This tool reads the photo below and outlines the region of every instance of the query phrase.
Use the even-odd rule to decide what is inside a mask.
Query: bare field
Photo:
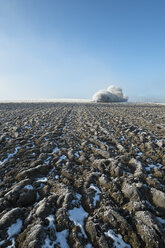
[[[127,103],[119,104],[69,103],[5,103],[0,105],[0,247],[39,248],[69,248],[111,247],[116,248],[165,248],[165,106],[148,104],[131,104]]]

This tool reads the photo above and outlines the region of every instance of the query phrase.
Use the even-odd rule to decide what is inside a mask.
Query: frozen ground
[[[111,248],[165,248],[165,106],[153,104],[137,104],[125,103],[121,104],[71,103],[62,103],[56,102],[48,103],[22,103],[0,103],[0,247],[21,248],[70,248]]]

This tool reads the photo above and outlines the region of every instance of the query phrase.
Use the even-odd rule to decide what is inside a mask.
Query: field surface
[[[0,247],[18,248],[90,248],[94,247],[99,248],[165,248],[165,106],[146,104],[142,105],[126,103],[122,104],[67,103],[9,103],[0,105]]]

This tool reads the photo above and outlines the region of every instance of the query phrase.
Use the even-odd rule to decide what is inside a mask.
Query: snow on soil
[[[14,248],[16,247],[15,243],[15,239],[14,236],[19,234],[22,228],[22,224],[23,224],[21,219],[17,219],[16,221],[17,222],[13,224],[8,228],[7,232],[8,236],[7,240],[10,240],[12,244],[6,248]],[[4,244],[6,240],[1,240],[0,242],[0,246]]]
[[[46,229],[54,230],[56,234],[56,239],[55,241],[51,241],[48,235],[47,236],[45,240],[45,242],[43,246],[42,244],[42,248],[54,248],[55,245],[60,245],[60,247],[65,248],[69,248],[68,244],[67,243],[67,239],[69,232],[68,230],[64,230],[60,232],[58,232],[56,231],[56,227],[54,223],[55,221],[54,215],[50,215],[45,219],[49,220],[49,224],[47,228]]]
[[[52,154],[57,152],[58,150],[59,152],[59,148],[57,147],[56,146],[53,150]]]
[[[95,191],[95,195],[93,201],[93,202],[94,208],[99,200],[100,202],[100,196],[101,192],[98,187],[93,185],[94,184],[90,184],[90,187],[89,188],[93,189]]]
[[[150,171],[152,168],[157,167],[155,168],[159,169],[164,165],[162,165],[158,163],[156,165],[152,164],[148,164],[147,168],[146,166],[145,169],[146,171]]]
[[[161,218],[162,217],[157,217],[157,219],[161,224],[162,226],[163,224],[163,228],[165,232],[165,219]]]
[[[54,240],[53,242],[49,239],[48,235],[45,240],[44,246],[43,244],[41,248],[53,248],[55,244]]]
[[[0,241],[0,245],[2,245],[6,242],[4,240],[2,241]]]
[[[87,248],[93,248],[93,246],[89,243],[84,247]]]
[[[59,243],[62,248],[69,248],[69,247],[66,240],[67,240],[67,239],[69,232],[68,230],[64,230],[60,232],[56,232],[57,239],[56,240],[57,245]]]
[[[75,193],[75,195],[76,199],[73,199],[72,202],[74,204],[79,204],[81,200],[82,197],[83,196],[77,193]]]
[[[51,156],[50,156],[43,162],[48,165],[51,159]]]
[[[74,153],[75,157],[79,158],[79,154],[80,153],[76,152]]]
[[[75,194],[75,195],[78,200],[80,201],[82,197],[82,195],[78,193]]]
[[[15,149],[14,153],[9,153],[7,158],[6,158],[2,161],[0,161],[0,165],[2,165],[7,162],[9,161],[9,159],[15,156],[20,148],[22,147],[18,146],[15,148]]]
[[[157,217],[157,219],[161,224],[165,225],[165,219],[161,218],[162,217]]]
[[[55,221],[54,215],[50,215],[46,218],[49,222],[49,224],[48,228],[49,228],[53,227],[51,228],[55,229],[54,221]]]
[[[41,178],[37,178],[37,182],[42,182],[43,183],[48,181],[47,177],[43,177]]]
[[[60,156],[59,161],[65,160],[67,157],[65,155],[61,155],[63,156]]]
[[[6,248],[16,248],[15,239],[13,237],[11,240],[12,244]]]
[[[35,188],[31,185],[28,185],[24,186],[24,189],[33,190]]]
[[[12,224],[8,229],[7,234],[8,232],[8,237],[9,239],[15,235],[16,235],[21,231],[22,225],[22,220],[21,219],[17,219],[16,223]]]
[[[82,206],[78,207],[80,208],[76,208],[76,207],[71,210],[68,211],[69,215],[69,219],[74,222],[75,225],[80,227],[81,231],[86,239],[87,237],[84,230],[84,219],[88,217],[88,213],[84,210]]]
[[[113,247],[116,248],[131,248],[131,246],[124,242],[121,235],[120,234],[116,234],[111,228],[110,230],[107,231],[109,232],[105,232],[105,235],[111,238],[114,242]]]

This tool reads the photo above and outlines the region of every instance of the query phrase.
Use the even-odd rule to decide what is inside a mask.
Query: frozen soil
[[[120,104],[70,103],[22,103],[0,104],[0,247],[37,248],[61,248],[90,248],[94,247],[135,248],[165,248],[165,106],[146,104],[142,105],[125,103]]]

